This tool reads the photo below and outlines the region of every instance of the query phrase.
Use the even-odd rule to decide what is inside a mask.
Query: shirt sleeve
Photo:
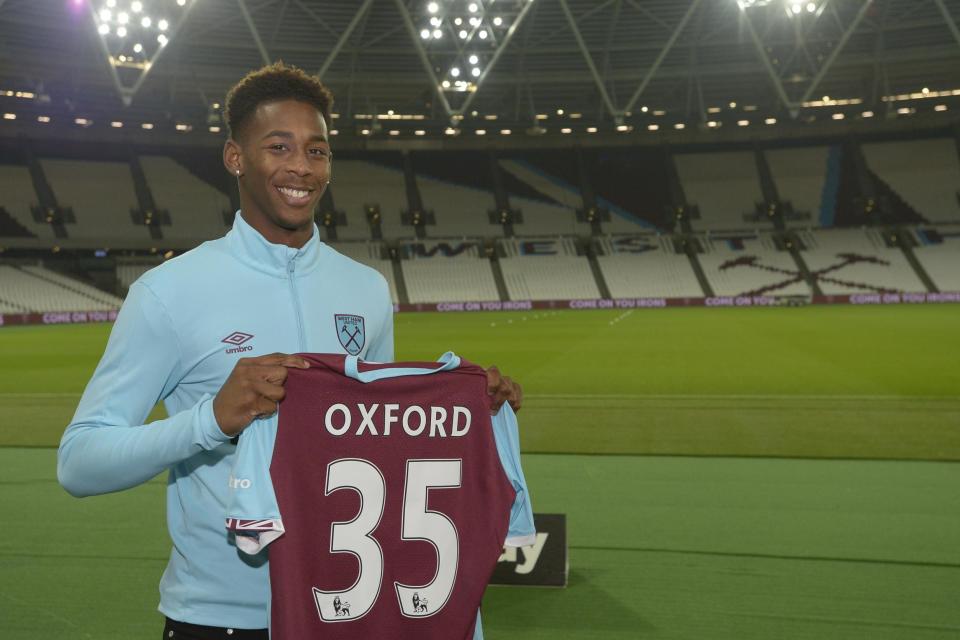
[[[503,468],[517,495],[511,509],[509,526],[505,546],[519,547],[534,544],[536,537],[531,500],[520,461],[519,438],[519,430],[515,414],[509,404],[504,403],[498,413],[492,417],[492,422],[497,450]]]
[[[74,496],[87,496],[122,490],[147,481],[171,466],[203,450],[212,449],[230,439],[220,430],[213,413],[212,396],[205,394],[195,406],[178,414],[148,424],[144,422],[155,404],[174,389],[182,376],[179,341],[171,319],[161,302],[145,283],[135,283],[131,288],[114,325],[104,353],[62,438],[58,453],[57,473],[61,485]]]
[[[256,420],[244,430],[239,440],[233,468],[228,480],[229,493],[226,522],[226,528],[236,534],[236,543],[238,548],[248,554],[256,554],[283,534],[284,530],[269,470],[275,445],[278,421],[278,413],[270,417]]]

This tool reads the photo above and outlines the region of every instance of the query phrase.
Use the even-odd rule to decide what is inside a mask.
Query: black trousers
[[[268,629],[234,629],[218,627],[213,627],[180,622],[167,618],[163,634],[163,640],[269,640]]]

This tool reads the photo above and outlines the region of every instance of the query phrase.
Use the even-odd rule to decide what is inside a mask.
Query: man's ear
[[[239,143],[232,138],[225,142],[223,153],[223,159],[224,165],[228,172],[235,177],[241,177],[243,174],[242,151]]]

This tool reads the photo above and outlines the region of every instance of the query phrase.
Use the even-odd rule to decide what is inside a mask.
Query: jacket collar
[[[296,275],[300,275],[315,269],[319,263],[325,245],[319,239],[319,229],[313,224],[313,233],[305,245],[298,250],[282,244],[275,244],[270,242],[246,222],[238,209],[235,216],[232,229],[225,235],[231,254],[245,264],[265,273],[281,277],[288,277],[291,267]]]

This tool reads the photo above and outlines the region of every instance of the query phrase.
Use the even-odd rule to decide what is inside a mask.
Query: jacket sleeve
[[[384,302],[384,315],[381,324],[381,330],[367,352],[365,359],[369,361],[389,363],[395,361],[394,348],[394,309],[391,297],[385,280],[381,278],[385,292],[382,295]]]
[[[173,391],[182,376],[180,344],[170,316],[161,302],[145,283],[138,282],[132,286],[113,327],[105,352],[84,392],[74,417],[63,435],[58,452],[57,479],[69,493],[78,497],[118,491],[143,483],[169,467],[203,450],[209,450],[230,439],[219,428],[214,417],[211,396],[206,393],[195,406],[173,416],[147,424],[143,423],[156,403]]]

